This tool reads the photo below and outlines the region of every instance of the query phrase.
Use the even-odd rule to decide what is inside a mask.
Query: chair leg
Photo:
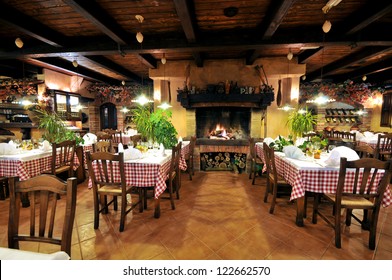
[[[175,207],[173,195],[173,190],[172,183],[171,181],[169,188],[169,193],[171,205],[172,210],[175,210]]]
[[[139,205],[139,212],[142,213],[144,209],[144,191],[140,188],[138,188],[139,202],[138,201]]]
[[[252,179],[252,175],[254,167],[253,166],[253,162],[252,162],[250,167],[249,178],[250,179]]]
[[[373,250],[375,249],[376,239],[376,235],[378,220],[379,209],[373,209],[370,220],[369,245],[369,249]]]
[[[268,197],[270,190],[270,182],[268,177],[267,179],[266,188],[264,196],[264,203],[267,203],[268,199]]]
[[[351,225],[351,221],[352,209],[346,209],[346,220],[345,222],[347,226],[350,226]]]
[[[272,188],[273,194],[271,204],[269,212],[271,214],[273,214],[276,201],[277,195],[277,187],[274,183],[273,185],[273,190]]]
[[[99,204],[100,204],[99,200],[98,195],[94,195],[94,229],[98,229],[99,225]]]
[[[312,222],[313,224],[317,224],[318,207],[318,206],[320,195],[319,193],[314,193],[313,210],[312,218]]]
[[[117,211],[118,209],[118,203],[117,196],[114,196],[113,198],[114,210]]]
[[[126,198],[122,198],[124,199],[121,199],[121,208],[120,225],[119,230],[120,232],[124,231],[125,218],[126,212],[126,208],[127,202]]]
[[[147,209],[147,188],[143,188],[143,193],[144,201],[143,205],[144,203],[144,209]]]
[[[340,209],[335,209],[335,205],[334,207],[335,211],[335,244],[336,248],[341,248],[341,213]]]

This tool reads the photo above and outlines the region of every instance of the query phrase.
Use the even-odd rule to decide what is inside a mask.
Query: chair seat
[[[346,207],[348,208],[352,207],[359,208],[369,208],[373,207],[373,202],[363,197],[344,196],[343,194],[342,198],[342,202],[341,200],[342,207]],[[330,201],[335,202],[335,194],[324,194]]]
[[[280,185],[285,185],[292,186],[280,175],[278,175],[278,177],[277,184]],[[273,174],[269,174],[269,178],[271,181],[275,181],[274,180]]]
[[[117,195],[121,194],[122,190],[121,189],[118,185],[102,185],[98,190],[98,194],[109,195]],[[126,193],[132,192],[131,191],[132,187],[128,186],[126,188]]]

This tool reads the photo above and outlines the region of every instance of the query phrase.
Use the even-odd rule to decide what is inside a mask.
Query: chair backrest
[[[356,140],[356,133],[346,132],[342,132],[341,134],[343,139],[348,139],[353,141],[354,143]]]
[[[256,157],[255,143],[255,139],[252,137],[251,137],[247,140],[249,140],[249,150],[251,159],[255,159]]]
[[[142,138],[141,134],[137,134],[132,136],[131,135],[130,139],[133,143],[133,146],[136,147],[138,143],[139,142],[143,139]]]
[[[122,152],[117,154],[110,153],[106,152],[101,152],[91,153],[87,150],[86,156],[89,173],[91,179],[93,190],[96,194],[102,186],[111,186],[120,188],[125,200],[126,183],[125,179],[124,164],[124,156]]]
[[[68,140],[58,143],[52,143],[52,149],[51,170],[52,174],[55,175],[56,173],[56,169],[67,166],[71,169],[72,169],[74,165],[74,161],[76,145],[76,141],[74,140]]]
[[[105,132],[102,132],[98,134],[97,132],[97,141],[112,141],[112,136],[109,134]]]
[[[9,178],[10,199],[9,206],[8,241],[9,248],[19,249],[19,241],[40,242],[61,245],[61,251],[65,251],[71,257],[71,248],[72,234],[75,215],[77,194],[77,178],[68,178],[66,183],[52,174],[43,174],[24,181],[19,181],[18,177]],[[21,208],[22,200],[27,196],[30,202],[30,207],[26,208]],[[58,200],[58,195],[65,196],[65,199]],[[63,217],[63,221],[57,218],[54,216]],[[29,219],[26,219],[25,215],[29,215]],[[28,227],[24,224],[30,223]],[[62,206],[65,202],[65,207]]]
[[[190,140],[189,149],[189,154],[192,158],[193,157],[195,145],[196,143],[196,136],[191,136]]]
[[[317,133],[315,132],[307,132],[309,133],[304,133],[303,136],[307,141],[310,141],[312,137],[317,136]]]
[[[120,130],[106,129],[105,132],[106,132],[110,135],[112,140],[112,144],[116,144],[123,143],[122,136],[122,131]]]
[[[375,149],[372,147],[368,145],[356,145],[354,149],[358,154],[360,158],[374,158],[375,156]]]
[[[343,138],[343,134],[344,134],[342,131],[334,130],[332,132],[332,137],[335,138]]]
[[[182,141],[181,143],[180,141],[177,145],[172,147],[172,156],[169,169],[168,178],[169,180],[173,180],[176,176],[176,174],[179,174],[179,165],[181,154]]]
[[[93,152],[108,152],[113,153],[113,149],[111,143],[111,141],[100,141],[92,144]]]
[[[392,161],[383,161],[372,158],[361,159],[352,161],[348,161],[346,157],[341,157],[340,164],[339,176],[336,194],[336,199],[337,203],[340,203],[342,195],[347,193],[344,188],[346,178],[347,169],[350,169],[355,172],[352,186],[353,186],[352,190],[349,194],[353,197],[357,196],[363,197],[374,202],[374,205],[380,205],[385,191],[390,181],[392,172]],[[377,176],[380,176],[379,172],[383,172],[381,180],[377,180]]]
[[[378,134],[378,139],[377,144],[375,148],[375,158],[377,158],[383,160],[387,159],[392,157],[392,133],[388,133],[390,134]]]
[[[278,181],[278,175],[276,166],[275,161],[275,150],[267,145],[266,143],[263,143],[263,148],[264,160],[267,168],[267,172],[268,176],[272,176],[273,179],[276,184]]]

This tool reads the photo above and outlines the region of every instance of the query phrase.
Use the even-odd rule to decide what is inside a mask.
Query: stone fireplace
[[[266,109],[274,99],[274,93],[270,92],[255,94],[191,94],[178,91],[177,99],[186,110],[186,119],[187,135],[196,135],[197,138],[194,153],[194,166],[195,170],[232,170],[241,173],[249,170],[250,165],[248,137],[254,137],[259,138],[261,133],[261,121]]]

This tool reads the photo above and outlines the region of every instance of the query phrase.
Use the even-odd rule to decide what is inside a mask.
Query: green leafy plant
[[[313,113],[306,108],[304,109],[296,110],[290,113],[288,117],[288,120],[286,124],[290,132],[294,139],[298,137],[303,137],[301,136],[305,133],[313,130],[313,126],[317,123],[317,116],[312,114]]]
[[[269,146],[273,148],[276,151],[282,152],[285,146],[294,145],[294,142],[291,135],[289,135],[287,139],[279,135],[277,141],[276,139],[273,143],[272,141]]]
[[[151,112],[149,107],[143,106],[139,106],[133,110],[134,115],[133,119],[136,125],[138,131],[146,140],[150,140],[158,142],[163,144],[165,148],[172,148],[177,142],[177,132],[175,128],[170,120],[172,116],[171,111],[159,109],[155,112]]]
[[[42,138],[52,143],[58,143],[67,140],[75,140],[77,145],[83,144],[85,140],[81,137],[76,135],[74,131],[67,129],[66,125],[63,119],[59,115],[54,112],[43,109],[39,106],[33,106],[28,108],[33,115],[32,118],[38,122],[38,127],[44,131]]]

